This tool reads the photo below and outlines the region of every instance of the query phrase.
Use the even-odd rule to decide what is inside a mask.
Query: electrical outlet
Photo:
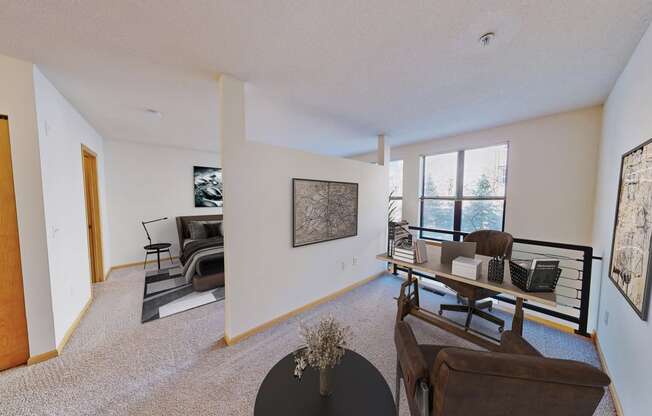
[[[357,265],[358,262],[358,258],[354,256],[352,260],[352,264],[353,266]]]
[[[344,271],[346,268],[346,262],[342,261],[341,264],[341,269]]]
[[[604,313],[604,317],[603,319],[605,326],[608,326],[609,318],[609,311],[605,311]]]

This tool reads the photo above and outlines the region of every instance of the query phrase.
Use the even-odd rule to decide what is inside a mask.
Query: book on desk
[[[555,290],[556,285],[561,273],[559,266],[559,260],[543,259],[535,259],[531,260],[510,261],[510,270],[512,281],[515,285],[523,290],[530,292],[551,292]]]
[[[427,251],[425,243],[423,240],[416,240],[407,244],[403,244],[398,246],[394,248],[394,252],[391,258],[408,263],[415,264],[419,264],[427,262]]]

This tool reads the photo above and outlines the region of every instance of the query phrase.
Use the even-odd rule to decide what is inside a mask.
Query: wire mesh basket
[[[504,279],[504,259],[500,258],[492,258],[488,264],[488,280],[493,282],[502,283]]]

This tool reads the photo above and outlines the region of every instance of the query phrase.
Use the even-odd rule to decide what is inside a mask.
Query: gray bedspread
[[[224,252],[223,237],[211,238],[189,242],[184,248],[180,259],[183,265],[183,274],[187,282],[190,282],[192,278],[197,272],[197,265],[201,262]]]

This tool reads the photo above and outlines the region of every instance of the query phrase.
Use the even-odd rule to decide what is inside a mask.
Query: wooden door
[[[8,123],[7,117],[0,115],[0,371],[26,363],[29,357],[29,350],[24,298],[22,273],[17,218]]]
[[[100,218],[97,165],[97,159],[95,154],[89,149],[82,145],[83,170],[85,198],[87,222],[89,257],[91,276],[91,282],[96,283],[104,281],[102,248]]]

